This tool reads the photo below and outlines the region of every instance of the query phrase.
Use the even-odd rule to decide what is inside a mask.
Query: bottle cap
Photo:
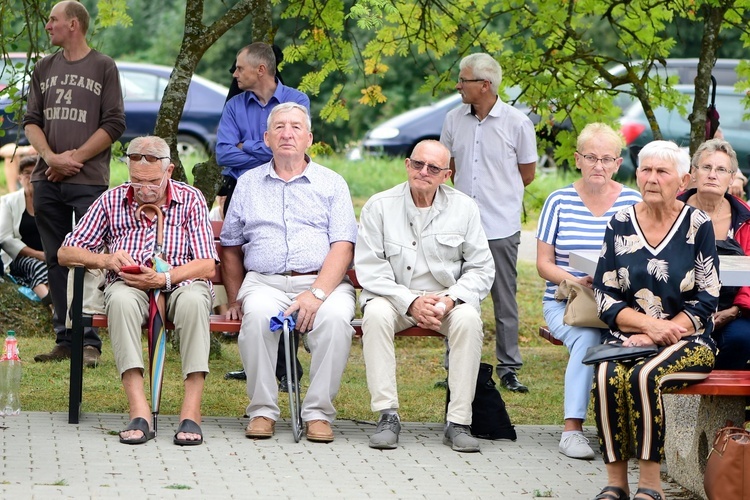
[[[7,334],[9,336],[15,336],[15,331],[13,330],[9,330]]]

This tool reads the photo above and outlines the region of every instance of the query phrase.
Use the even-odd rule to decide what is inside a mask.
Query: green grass
[[[519,336],[524,365],[518,376],[530,389],[529,394],[517,394],[502,390],[512,421],[517,424],[562,424],[563,379],[567,355],[566,349],[553,346],[538,337],[537,330],[543,322],[541,307],[543,284],[532,263],[519,262],[518,295],[520,326]],[[49,314],[42,306],[33,304],[18,293],[11,284],[0,284],[0,330],[16,329],[24,366],[22,384],[22,408],[26,411],[67,411],[69,363],[33,363],[33,355],[51,350],[54,340]],[[406,338],[397,340],[398,374],[401,414],[405,421],[439,422],[443,420],[445,390],[435,388],[434,384],[446,376],[443,366],[444,346],[442,340],[431,338]],[[235,343],[221,340],[221,356],[210,361],[210,373],[206,386],[202,410],[205,415],[224,416],[242,416],[248,402],[244,383],[223,379],[223,373],[239,368],[241,364]],[[371,195],[406,180],[403,160],[382,160],[368,159],[356,162],[337,157],[315,159],[342,174],[348,181],[357,212]],[[83,412],[127,413],[127,402],[116,372],[110,342],[103,330],[104,347],[100,367],[85,370]],[[375,418],[370,409],[360,340],[355,338],[336,404],[341,419],[371,420]],[[168,351],[161,409],[162,414],[177,414],[182,397],[179,354],[170,346]],[[528,219],[527,228],[534,227],[540,207],[548,192],[572,181],[572,177],[558,177],[554,174],[539,177],[526,191]],[[481,304],[485,335],[482,360],[494,364],[494,322],[490,298]],[[127,170],[123,163],[113,162],[112,169],[113,185],[127,179]],[[288,418],[288,401],[286,395],[280,394],[281,418]],[[301,359],[307,375],[310,357],[301,349]],[[304,375],[303,390],[310,378]]]

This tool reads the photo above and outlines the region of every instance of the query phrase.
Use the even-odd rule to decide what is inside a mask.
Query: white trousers
[[[275,421],[279,419],[278,390],[275,372],[281,330],[270,332],[270,319],[289,307],[297,295],[309,288],[315,280],[316,276],[297,276],[265,275],[254,272],[248,272],[238,293],[238,299],[242,304],[244,314],[238,341],[239,350],[247,377],[247,392],[250,402],[245,413],[251,418],[263,416]],[[333,405],[348,358],[354,331],[350,324],[355,310],[355,290],[348,281],[344,281],[328,296],[317,312],[312,330],[308,332],[308,343],[311,351],[310,384],[302,404],[302,421],[323,420],[331,422],[335,419],[336,411]]]
[[[396,378],[396,363],[394,341],[395,333],[417,324],[413,318],[401,315],[386,298],[378,297],[367,302],[364,312],[362,328],[363,332],[363,349],[368,387],[371,394],[371,410],[378,412],[382,410],[399,408]],[[449,363],[448,382],[451,393],[447,416],[447,421],[470,426],[472,418],[472,403],[474,398],[483,340],[483,328],[479,312],[470,305],[462,304],[453,308],[444,318],[440,331],[448,340],[449,348]]]

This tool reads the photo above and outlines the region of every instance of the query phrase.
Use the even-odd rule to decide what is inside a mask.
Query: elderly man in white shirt
[[[333,404],[348,357],[354,331],[350,324],[355,308],[355,292],[345,275],[352,262],[357,227],[348,186],[340,175],[310,160],[305,151],[312,143],[310,117],[305,107],[295,103],[281,103],[269,115],[265,140],[273,153],[273,161],[249,171],[239,178],[221,233],[223,276],[227,293],[230,319],[243,318],[238,343],[247,378],[247,392],[250,402],[246,414],[251,418],[244,434],[250,438],[267,438],[272,436],[280,414],[275,373],[280,332],[270,330],[270,319],[283,311],[284,317],[297,313],[296,327],[301,333],[309,332],[308,343],[311,351],[310,384],[302,404],[301,419],[306,425],[306,434],[309,441],[330,442],[334,437],[331,426],[336,414]]]
[[[462,96],[462,105],[447,114],[439,140],[451,151],[451,165],[456,189],[470,196],[479,206],[482,222],[495,263],[496,275],[491,291],[496,323],[496,339],[497,374],[504,387],[514,392],[528,393],[528,388],[518,380],[517,372],[523,365],[518,340],[518,309],[516,299],[517,255],[520,242],[521,216],[524,188],[533,181],[538,157],[534,127],[527,115],[499,99],[498,90],[502,77],[501,67],[490,55],[477,52],[462,59],[456,88]]]
[[[401,426],[398,414],[399,403],[396,385],[395,333],[415,325],[437,331],[446,336],[450,347],[448,383],[451,393],[443,442],[459,452],[479,452],[479,442],[471,436],[472,407],[481,355],[483,334],[479,303],[488,293],[494,277],[494,267],[486,236],[481,226],[478,207],[469,197],[443,183],[450,177],[450,152],[438,141],[422,141],[414,149],[410,158],[405,161],[409,181],[373,196],[362,209],[355,259],[358,280],[364,289],[359,299],[364,311],[363,328],[363,347],[372,410],[381,414],[377,428],[369,443],[370,447],[380,449],[396,449]]]

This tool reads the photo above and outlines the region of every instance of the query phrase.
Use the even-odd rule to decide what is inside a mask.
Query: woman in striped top
[[[620,154],[625,145],[622,136],[606,124],[592,122],[582,130],[577,140],[576,167],[581,170],[582,177],[573,183],[550,194],[543,207],[537,228],[537,267],[539,275],[546,280],[547,286],[543,299],[543,309],[545,320],[552,334],[568,348],[570,355],[565,377],[564,396],[564,428],[559,447],[560,452],[569,457],[589,460],[594,458],[594,452],[582,432],[589,402],[593,376],[593,367],[581,364],[588,347],[600,343],[602,331],[595,328],[575,327],[562,323],[566,302],[558,302],[553,298],[558,284],[563,280],[575,280],[591,288],[593,278],[569,266],[569,252],[575,250],[600,250],[608,221],[618,210],[641,201],[641,194],[611,179],[622,162]]]

